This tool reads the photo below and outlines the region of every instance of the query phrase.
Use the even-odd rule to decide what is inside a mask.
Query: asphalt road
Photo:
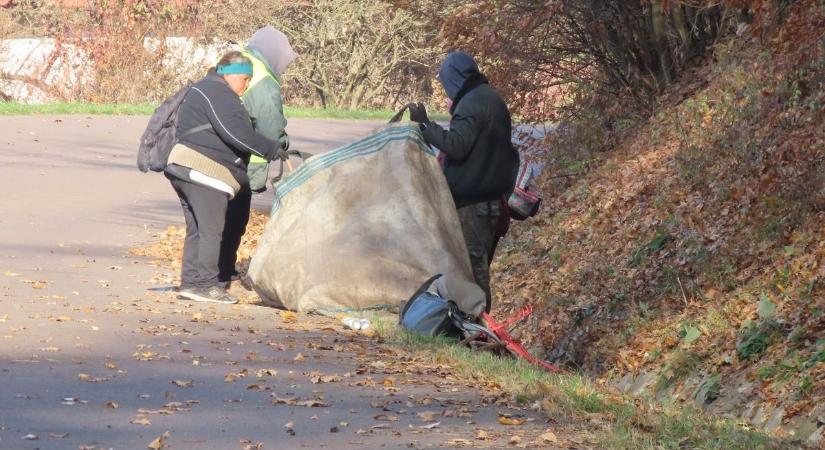
[[[277,310],[251,305],[205,305],[179,301],[158,287],[170,284],[172,272],[128,253],[128,249],[149,240],[157,230],[182,222],[179,202],[162,175],[139,173],[135,166],[135,147],[147,117],[26,116],[0,118],[0,417],[0,449],[152,448],[166,431],[162,444],[174,449],[307,448],[424,448],[527,446],[551,426],[531,411],[515,409],[494,389],[477,389],[453,378],[448,367],[432,367],[345,329],[331,319],[300,315],[295,323],[286,323]],[[374,122],[291,120],[289,128],[294,148],[310,152],[325,151],[348,142],[381,124]],[[531,420],[520,426],[504,426],[496,420],[500,413],[523,415]],[[270,200],[266,194],[255,198],[254,206],[267,210]]]

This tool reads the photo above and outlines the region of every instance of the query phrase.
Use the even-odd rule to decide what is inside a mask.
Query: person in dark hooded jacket
[[[507,203],[502,201],[514,190],[520,157],[511,142],[511,118],[506,104],[498,92],[492,88],[472,57],[464,52],[455,51],[449,53],[440,66],[438,77],[450,101],[451,120],[447,130],[429,119],[423,103],[410,104],[410,120],[420,123],[425,140],[445,155],[444,172],[457,208],[476,283],[484,290],[487,296],[487,312],[491,307],[491,293],[489,281],[489,267],[497,238],[496,230],[501,220],[509,220],[502,208]]]

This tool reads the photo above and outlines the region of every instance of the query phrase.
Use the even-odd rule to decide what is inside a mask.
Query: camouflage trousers
[[[477,203],[463,207],[457,210],[469,256],[472,270],[475,281],[484,291],[487,299],[486,310],[490,311],[492,298],[490,284],[490,273],[489,269],[498,237],[496,232],[501,214],[500,201],[493,201]]]

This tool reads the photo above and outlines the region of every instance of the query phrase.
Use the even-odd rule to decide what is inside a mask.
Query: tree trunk
[[[659,71],[658,78],[660,82],[660,88],[663,88],[671,83],[672,79],[672,71],[673,67],[667,35],[667,22],[662,5],[662,0],[654,0],[650,1],[651,11],[652,38],[657,53],[659,65]]]
[[[693,34],[690,26],[685,16],[684,8],[686,7],[675,3],[671,10],[674,26],[681,40],[680,65],[683,66],[694,57],[695,53]]]

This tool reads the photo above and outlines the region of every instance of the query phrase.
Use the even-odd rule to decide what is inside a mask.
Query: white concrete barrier
[[[3,99],[25,103],[42,103],[54,101],[77,101],[82,88],[94,82],[93,63],[85,50],[73,44],[58,43],[54,38],[21,38],[0,40],[0,95]],[[237,46],[226,43],[217,43],[205,44],[193,38],[183,37],[168,37],[162,50],[159,38],[145,38],[144,47],[149,51],[164,51],[163,66],[174,71],[183,81],[188,78],[196,78],[203,74],[207,68],[216,62],[222,53]]]

